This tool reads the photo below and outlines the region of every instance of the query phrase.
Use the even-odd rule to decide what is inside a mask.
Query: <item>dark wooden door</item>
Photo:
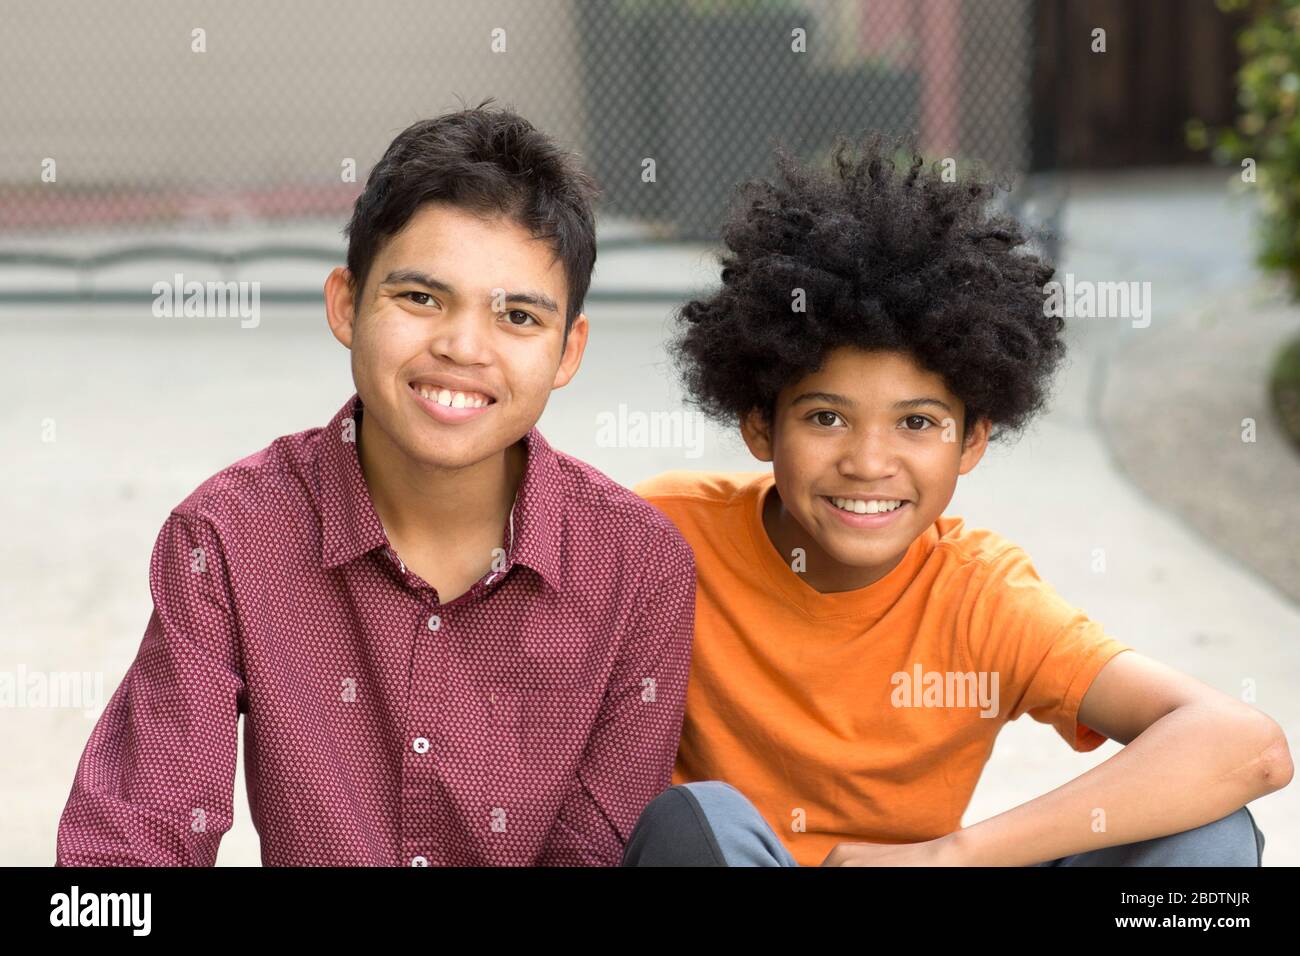
[[[1208,153],[1187,148],[1183,124],[1194,116],[1211,125],[1230,125],[1234,120],[1235,74],[1239,60],[1234,36],[1246,17],[1222,13],[1212,0],[1040,0],[1034,5],[1036,46],[1033,84],[1032,163],[1035,169],[1070,168],[1107,168],[1208,162]],[[1105,29],[1106,53],[1093,52],[1093,29]]]

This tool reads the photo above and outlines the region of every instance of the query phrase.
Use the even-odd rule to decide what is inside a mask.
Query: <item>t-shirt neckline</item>
[[[868,586],[848,591],[823,593],[813,587],[783,559],[766,533],[762,515],[767,495],[774,488],[774,474],[764,471],[744,489],[744,511],[754,554],[773,587],[789,603],[811,618],[826,619],[856,616],[876,620],[889,609],[913,580],[934,546],[937,532],[932,525],[912,542],[901,561],[884,577]]]

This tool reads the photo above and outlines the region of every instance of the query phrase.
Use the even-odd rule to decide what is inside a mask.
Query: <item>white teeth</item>
[[[837,508],[857,514],[873,514],[893,511],[904,503],[900,500],[864,500],[837,497],[830,499]]]
[[[418,387],[418,393],[425,398],[447,407],[462,408],[466,407],[475,408],[482,407],[490,403],[487,397],[473,393],[454,392],[447,389],[439,389],[428,386],[422,385]]]

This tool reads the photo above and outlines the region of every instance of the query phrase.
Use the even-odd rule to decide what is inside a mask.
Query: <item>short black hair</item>
[[[509,108],[489,108],[495,98],[489,97],[478,105],[417,122],[398,135],[371,171],[344,233],[348,239],[347,266],[351,274],[353,295],[361,295],[371,267],[383,243],[401,230],[423,204],[440,201],[481,212],[500,212],[517,221],[535,237],[547,239],[564,266],[567,280],[566,337],[588,291],[596,257],[595,226],[592,203],[600,191],[577,157]]]
[[[1035,254],[1018,248],[1029,243],[1024,228],[1011,217],[986,208],[1000,183],[973,172],[947,182],[942,161],[928,167],[913,146],[914,134],[890,138],[877,131],[863,136],[859,158],[844,135],[836,136],[831,152],[834,171],[826,174],[799,163],[782,144],[774,148],[780,181],[750,180],[739,186],[723,228],[722,285],[712,296],[689,301],[677,311],[678,334],[668,347],[681,372],[688,399],[711,416],[735,423],[755,409],[771,424],[779,391],[820,368],[831,351],[842,346],[907,352],[921,366],[939,374],[966,406],[964,441],[974,420],[987,416],[998,430],[1016,431],[1044,405],[1050,379],[1065,351],[1062,318],[1045,315],[1046,285],[1056,270]],[[805,311],[795,311],[796,290],[803,290]],[[907,157],[902,169],[895,168],[895,156]]]

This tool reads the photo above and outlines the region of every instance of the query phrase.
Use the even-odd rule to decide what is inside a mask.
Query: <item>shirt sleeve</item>
[[[696,579],[694,554],[675,529],[644,554],[646,573],[638,608],[611,674],[608,690],[577,771],[575,785],[563,803],[536,866],[618,866],[637,818],[651,799],[670,785],[683,721],[694,629]]]
[[[1078,721],[1079,706],[1093,679],[1113,656],[1132,647],[1107,635],[1102,626],[1068,602],[1040,578],[1024,549],[1012,546],[990,562],[976,596],[967,633],[969,649],[976,669],[998,675],[999,713],[1007,720],[1015,720],[1027,712],[1034,720],[1051,725],[1076,752],[1095,750],[1108,738]]]
[[[153,608],[137,655],[97,722],[82,755],[57,831],[56,866],[212,866],[221,837],[232,826],[238,716],[246,708],[245,689],[225,560],[217,533],[207,521],[173,512],[162,527],[151,556],[149,577]]]

